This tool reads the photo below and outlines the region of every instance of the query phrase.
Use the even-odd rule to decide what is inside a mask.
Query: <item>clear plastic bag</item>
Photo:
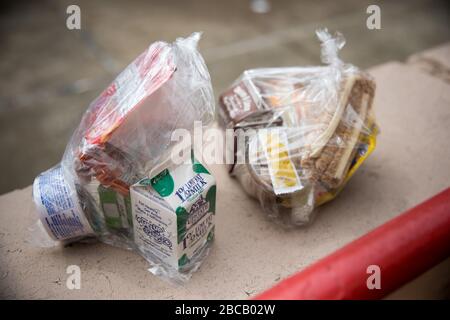
[[[270,68],[246,70],[219,99],[219,113],[222,123],[229,129],[233,129],[236,142],[234,147],[235,161],[229,168],[231,174],[238,179],[247,193],[258,200],[264,210],[270,217],[287,226],[307,224],[311,221],[315,207],[328,201],[335,197],[355,171],[373,150],[375,146],[377,129],[374,118],[372,106],[375,90],[375,83],[371,77],[354,66],[341,61],[338,56],[338,51],[346,44],[342,34],[330,35],[326,29],[315,31],[321,43],[321,59],[325,66],[305,67]]]
[[[214,176],[194,158],[180,165],[173,163],[169,154],[174,146],[171,136],[175,129],[193,130],[195,120],[206,126],[212,123],[215,114],[214,99],[210,77],[203,59],[196,48],[201,34],[195,33],[185,39],[179,38],[172,44],[157,42],[152,44],[127,67],[89,107],[67,146],[61,163],[36,177],[33,186],[33,197],[39,217],[37,230],[46,230],[52,240],[42,244],[77,241],[92,237],[112,245],[137,251],[151,263],[150,271],[173,280],[186,280],[199,265],[206,253],[214,236],[215,190]],[[173,183],[171,191],[195,178],[206,180],[205,185],[183,202],[172,201],[167,189],[153,189],[158,185],[155,177],[165,174],[161,181]],[[189,214],[195,214],[202,207],[201,221],[203,234],[194,245],[183,238],[189,236],[191,228],[198,228],[197,224],[188,224]]]

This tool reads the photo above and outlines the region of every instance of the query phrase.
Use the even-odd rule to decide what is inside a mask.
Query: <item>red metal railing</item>
[[[255,299],[379,299],[403,285],[450,256],[450,187],[430,199],[398,216],[312,265],[281,282],[272,288],[255,297]],[[367,269],[371,265],[380,266],[381,289],[369,289],[367,285],[368,274]]]

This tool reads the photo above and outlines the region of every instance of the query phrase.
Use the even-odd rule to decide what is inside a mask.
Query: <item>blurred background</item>
[[[216,1],[207,0],[153,1],[127,1],[111,0],[81,1],[48,0],[44,1],[13,1],[0,4],[0,194],[29,185],[37,174],[60,161],[68,140],[88,105],[114,78],[126,66],[154,40],[172,41],[179,36],[186,36],[195,31],[204,31],[200,49],[210,70],[216,97],[247,68],[315,64],[320,63],[320,47],[314,33],[315,28],[326,27],[332,31],[340,30],[348,41],[341,54],[343,59],[364,69],[391,60],[404,61],[409,55],[450,41],[449,1],[414,0],[402,1],[372,1],[350,0],[332,1],[304,0],[261,1],[240,0]],[[366,27],[367,7],[375,3],[381,8],[381,30],[370,30]],[[81,10],[81,30],[69,30],[66,26],[67,6],[77,4]]]

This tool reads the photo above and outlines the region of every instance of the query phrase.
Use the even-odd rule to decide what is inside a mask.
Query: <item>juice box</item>
[[[216,188],[215,179],[205,167],[193,158],[189,162],[165,168],[153,177],[143,179],[131,187],[131,201],[133,218],[134,240],[139,249],[145,256],[179,270],[189,266],[210,244],[214,237]]]

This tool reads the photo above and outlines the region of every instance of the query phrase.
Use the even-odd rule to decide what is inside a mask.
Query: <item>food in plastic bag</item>
[[[193,157],[181,164],[174,163],[169,155],[175,144],[170,137],[175,129],[193,130],[194,121],[201,121],[203,125],[211,125],[215,113],[213,93],[209,74],[202,57],[196,49],[200,34],[195,33],[186,39],[179,38],[172,44],[161,42],[154,43],[126,68],[89,107],[67,146],[61,163],[36,177],[33,187],[33,198],[40,218],[39,223],[53,240],[70,242],[95,237],[106,243],[138,251],[152,264],[151,271],[174,280],[185,280],[196,269],[207,252],[214,234],[215,194],[215,180],[206,168]],[[165,178],[176,192],[193,184],[195,179],[202,180],[182,200],[177,202],[162,189],[160,180],[163,173]]]
[[[285,225],[302,225],[310,222],[314,208],[334,198],[375,147],[377,129],[374,118],[372,107],[375,90],[375,83],[371,77],[354,66],[343,62],[338,57],[338,52],[346,42],[340,33],[332,37],[326,29],[315,32],[322,44],[322,60],[326,66],[307,67],[270,68],[247,70],[241,76],[219,99],[219,114],[224,125],[235,130],[235,161],[230,167],[230,174],[236,176],[248,194],[258,199],[263,209],[273,218]]]

